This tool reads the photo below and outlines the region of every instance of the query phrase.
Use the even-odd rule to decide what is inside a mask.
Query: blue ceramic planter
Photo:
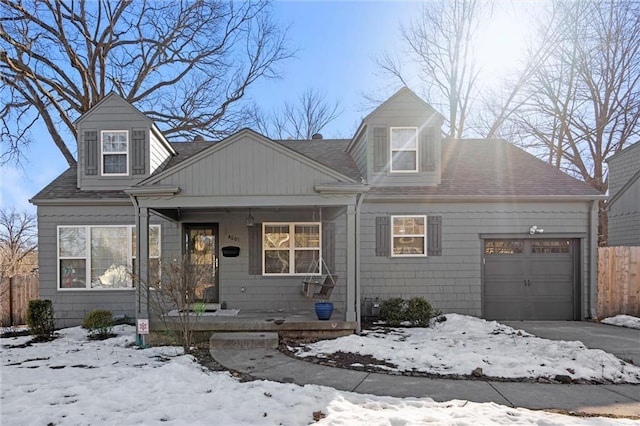
[[[331,317],[333,310],[333,303],[331,302],[319,302],[315,303],[315,309],[317,317],[320,320],[329,320]]]

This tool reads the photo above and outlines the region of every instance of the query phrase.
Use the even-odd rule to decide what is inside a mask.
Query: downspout
[[[357,197],[355,213],[355,264],[355,305],[357,326],[356,333],[360,334],[361,330],[361,294],[360,271],[361,264],[360,245],[360,209],[364,199],[364,193],[359,193]]]
[[[597,256],[598,252],[598,246],[599,200],[593,200],[591,204],[590,217],[589,248],[589,262],[590,266],[589,271],[589,289],[588,296],[589,318],[595,318],[597,315],[596,309],[597,297],[597,270],[598,260]]]

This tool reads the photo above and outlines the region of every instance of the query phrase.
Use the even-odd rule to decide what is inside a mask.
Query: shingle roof
[[[77,166],[72,166],[55,179],[31,199],[34,201],[53,199],[87,199],[91,200],[98,199],[129,199],[129,196],[122,191],[113,190],[107,191],[86,190],[82,191],[77,188]]]
[[[312,141],[278,140],[276,142],[314,160],[347,176],[359,181],[361,175],[352,159],[344,150],[349,140],[316,140]],[[31,199],[34,201],[56,199],[126,199],[130,198],[122,191],[111,191],[81,190],[77,188],[77,166],[72,166],[55,179]],[[178,152],[167,163],[161,171],[172,167],[217,143],[218,142],[172,142],[172,147]]]
[[[442,144],[442,177],[441,184],[437,186],[384,187],[373,186],[369,194],[444,196],[494,196],[498,197],[533,196],[582,196],[589,197],[603,195],[585,183],[573,178],[554,168],[517,147],[503,140],[471,140],[444,140]],[[344,150],[350,140],[344,139],[328,140],[299,141],[291,140],[277,140],[278,143],[358,181],[361,175],[352,158]],[[33,197],[34,201],[49,199],[126,199],[129,197],[121,191],[99,191],[91,190],[81,191],[76,186],[76,167],[72,166]],[[211,146],[210,142],[183,142],[171,144],[179,152],[165,165],[165,170],[178,164],[184,160]]]
[[[499,197],[532,196],[598,196],[602,194],[584,182],[571,177],[519,148],[503,140],[467,139],[463,140],[442,140],[442,177],[441,184],[437,186],[411,187],[373,187],[369,194],[394,194],[468,196],[495,196]]]
[[[362,176],[353,159],[346,151],[346,147],[350,141],[349,139],[317,139],[315,140],[274,140],[278,143],[314,160],[359,182]]]

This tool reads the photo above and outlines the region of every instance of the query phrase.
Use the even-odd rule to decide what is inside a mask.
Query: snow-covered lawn
[[[529,424],[564,425],[633,424],[631,420],[570,417],[538,411],[511,408],[491,403],[480,404],[457,400],[439,404],[428,398],[396,398],[361,395],[313,385],[301,386],[264,381],[242,383],[225,372],[212,372],[204,369],[190,356],[181,355],[176,347],[141,349],[133,348],[134,328],[129,326],[117,326],[117,337],[103,341],[88,341],[84,329],[74,328],[60,330],[61,337],[51,342],[22,347],[14,347],[28,342],[29,337],[2,338],[0,416],[2,425],[76,425],[80,424],[139,425],[255,425],[304,425],[324,416],[318,424],[332,425],[449,424]]]
[[[612,325],[620,326],[629,328],[640,329],[640,318],[632,316],[626,315],[616,315],[618,316],[602,319],[601,323]]]
[[[324,357],[337,351],[370,355],[397,367],[379,367],[393,371],[408,373],[413,371],[443,375],[469,375],[480,366],[485,376],[507,378],[554,378],[557,374],[588,381],[623,383],[640,383],[640,367],[629,364],[606,352],[596,349],[587,349],[582,343],[574,341],[555,341],[539,338],[520,330],[495,322],[457,314],[446,314],[447,321],[433,324],[430,328],[404,328],[378,329],[359,335],[352,335],[332,340],[321,341],[296,348],[289,348],[300,358],[311,356]]]

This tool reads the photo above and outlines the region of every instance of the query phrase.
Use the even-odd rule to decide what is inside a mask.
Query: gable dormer
[[[175,152],[159,130],[149,118],[115,93],[110,93],[75,122],[78,136],[78,188],[85,190],[120,190],[131,186],[148,177],[168,160]]]
[[[443,117],[408,88],[403,87],[364,119],[348,149],[362,173],[370,184],[376,186],[431,186],[440,184],[441,127],[443,122]]]

